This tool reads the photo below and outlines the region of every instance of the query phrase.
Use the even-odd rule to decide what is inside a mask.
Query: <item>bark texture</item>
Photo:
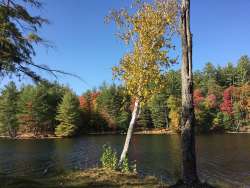
[[[182,179],[184,183],[188,185],[192,185],[198,182],[197,170],[196,163],[195,138],[194,132],[195,120],[193,100],[193,89],[192,66],[192,35],[190,29],[190,0],[182,0],[181,13],[181,26],[182,48],[182,66],[181,70],[182,82],[182,108],[181,129],[181,133],[182,155]]]
[[[123,149],[121,156],[120,155],[119,166],[120,166],[124,160],[128,152],[129,146],[133,132],[135,123],[139,115],[140,104],[139,100],[136,100],[134,106],[133,113],[132,111],[132,116],[128,129],[127,133],[126,138]]]

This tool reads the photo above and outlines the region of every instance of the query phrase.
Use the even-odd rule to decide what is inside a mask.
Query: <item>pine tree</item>
[[[168,111],[166,101],[167,96],[163,92],[161,93],[156,95],[151,99],[150,104],[150,110],[152,118],[153,126],[156,128],[163,128],[168,127]]]
[[[63,97],[61,104],[59,105],[57,114],[56,119],[61,123],[56,127],[55,131],[55,134],[58,136],[67,137],[75,135],[80,123],[80,108],[79,101],[78,97],[71,92],[66,92],[64,96]]]
[[[38,29],[44,24],[48,22],[47,20],[39,16],[35,16],[31,13],[30,9],[34,8],[36,9],[40,9],[42,5],[41,0],[23,0],[19,1],[15,0],[0,0],[0,50],[0,75],[4,75],[2,76],[13,74],[20,76],[20,74],[24,74],[36,80],[40,80],[40,76],[33,71],[35,70],[30,67],[37,68],[44,70],[49,70],[46,66],[38,65],[33,62],[32,57],[35,55],[34,44],[42,43],[46,42],[38,35]]]
[[[143,106],[145,107],[141,108],[140,116],[139,116],[137,121],[136,123],[139,127],[150,128],[152,127],[152,120],[151,113],[148,107],[147,106]]]
[[[100,89],[100,94],[97,98],[97,110],[100,114],[106,121],[108,123],[108,127],[114,129],[122,129],[126,128],[129,122],[129,109],[128,109],[130,101],[130,97],[125,93],[125,89],[123,87],[114,85],[114,84],[109,86],[105,84],[104,83]]]
[[[33,106],[33,105],[35,98],[35,90],[34,86],[30,85],[29,85],[22,87],[20,93],[20,99],[18,102],[19,113],[18,114],[18,120],[20,124],[20,132],[23,133],[28,133],[35,132],[37,126],[35,120],[35,112]]]
[[[39,85],[23,87],[21,91],[19,105],[20,110],[19,111],[19,122],[21,123],[22,127],[22,132],[28,133],[32,133],[36,135],[40,134],[47,130],[48,125],[49,126],[51,119],[51,115],[52,115],[50,110],[49,97],[48,89],[45,85],[41,84],[39,84]]]
[[[16,137],[19,124],[18,125],[17,112],[18,114],[17,106],[19,94],[15,84],[14,82],[10,82],[1,93],[0,102],[0,130],[1,132],[6,134],[7,132],[8,136],[9,136],[13,138]]]

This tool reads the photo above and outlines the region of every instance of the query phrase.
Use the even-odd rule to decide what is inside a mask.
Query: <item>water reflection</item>
[[[0,172],[15,175],[30,175],[35,176],[50,175],[54,175],[60,172],[75,169],[84,169],[97,166],[99,162],[103,144],[109,144],[120,154],[125,136],[87,136],[82,138],[70,139],[42,140],[25,140],[21,141],[13,140],[0,140]],[[219,179],[236,186],[246,185],[250,187],[250,135],[212,135],[208,136],[197,136],[198,167],[200,176],[204,179],[209,180]],[[173,183],[180,175],[180,140],[179,136],[155,135],[137,135],[133,137],[129,155],[131,160],[136,160],[138,172],[142,175],[148,174],[157,176],[166,181]]]

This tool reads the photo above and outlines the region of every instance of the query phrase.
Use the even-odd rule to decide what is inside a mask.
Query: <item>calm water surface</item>
[[[22,175],[43,176],[47,170],[46,176],[50,175],[54,175],[67,170],[83,169],[98,166],[103,144],[109,144],[120,153],[125,137],[116,135],[106,136],[86,136],[81,138],[67,139],[43,140],[0,140],[0,172],[13,175]],[[219,180],[236,187],[250,187],[250,135],[240,134],[197,136],[197,154],[199,173],[203,180],[211,181],[212,180]],[[129,154],[131,160],[137,160],[137,170],[142,175],[154,175],[167,182],[172,183],[180,176],[180,137],[176,135],[134,135]]]

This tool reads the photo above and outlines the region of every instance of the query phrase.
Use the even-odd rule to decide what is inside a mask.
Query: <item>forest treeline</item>
[[[100,88],[87,91],[80,96],[78,96],[69,88],[55,82],[53,83],[45,82],[34,85],[25,85],[18,89],[13,81],[11,82],[2,89],[0,99],[0,130],[2,135],[13,137],[24,134],[28,134],[36,136],[43,135],[54,134],[58,136],[71,136],[89,133],[108,131],[125,131],[128,127],[131,116],[132,105],[134,99],[129,96],[121,85],[109,85],[104,83]],[[250,58],[247,56],[242,56],[234,67],[233,63],[229,63],[224,67],[216,67],[211,63],[207,63],[202,70],[194,72],[194,101],[196,120],[196,130],[199,132],[222,131],[240,131],[250,124],[250,117],[249,113],[250,109]],[[169,70],[165,76],[165,86],[159,94],[155,95],[145,104],[143,104],[139,117],[136,123],[136,127],[147,128],[168,128],[176,132],[179,132],[181,114],[181,79],[180,70]]]

